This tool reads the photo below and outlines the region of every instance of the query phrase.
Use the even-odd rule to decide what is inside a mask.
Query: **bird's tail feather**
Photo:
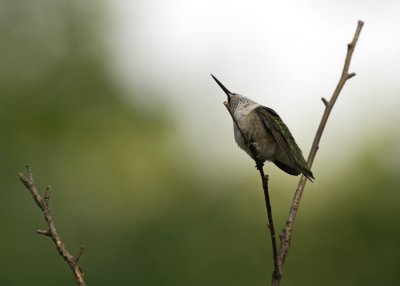
[[[295,168],[278,160],[273,161],[273,163],[283,171],[291,175],[297,176],[298,175],[301,173],[309,180],[313,183],[315,178],[314,178],[313,174],[310,170],[303,167],[299,169],[300,168]]]

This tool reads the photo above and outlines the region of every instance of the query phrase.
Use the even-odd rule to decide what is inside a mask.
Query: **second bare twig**
[[[80,251],[77,257],[75,258],[68,252],[65,245],[62,241],[60,236],[57,231],[49,208],[49,204],[51,188],[49,187],[46,188],[45,196],[42,198],[37,189],[34,182],[33,177],[32,169],[27,165],[27,176],[22,173],[19,173],[18,176],[20,180],[31,193],[33,197],[35,202],[43,212],[45,220],[48,226],[48,230],[37,230],[37,233],[43,235],[48,236],[52,239],[56,246],[57,250],[70,267],[74,275],[75,279],[79,286],[85,286],[84,278],[82,269],[78,265],[80,258],[84,250],[84,246],[81,246]]]
[[[325,110],[313,142],[307,162],[310,168],[311,168],[317,152],[319,148],[319,144],[328,119],[332,109],[339,95],[347,80],[355,76],[355,73],[349,73],[350,62],[364,23],[362,21],[358,21],[357,29],[352,40],[348,45],[347,49],[347,53],[341,77],[333,94],[330,100],[328,101],[324,98],[321,99],[325,105]],[[295,220],[296,216],[307,179],[303,176],[301,176],[297,189],[296,189],[288,217],[286,223],[285,228],[280,236],[281,242],[278,253],[280,267],[281,269],[289,249]],[[279,285],[279,281],[272,285]]]

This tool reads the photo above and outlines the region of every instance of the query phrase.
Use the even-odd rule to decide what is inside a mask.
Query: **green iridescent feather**
[[[258,114],[265,126],[271,133],[287,157],[289,164],[278,160],[274,161],[277,166],[286,172],[293,175],[297,175],[300,173],[304,174],[306,177],[312,181],[314,178],[312,173],[309,169],[300,149],[296,143],[295,140],[287,127],[276,112],[272,109],[267,107],[262,106],[258,106],[254,111]]]

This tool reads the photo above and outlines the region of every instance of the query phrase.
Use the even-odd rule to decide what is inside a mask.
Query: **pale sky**
[[[162,101],[171,107],[181,132],[194,147],[208,146],[217,156],[226,149],[237,151],[233,143],[231,120],[222,104],[225,99],[224,94],[209,76],[211,72],[232,91],[242,94],[276,110],[287,124],[303,150],[307,154],[323,111],[322,96],[330,98],[340,76],[346,52],[346,45],[352,40],[359,18],[365,22],[349,71],[358,75],[347,83],[335,107],[323,138],[331,146],[339,144],[337,152],[345,152],[343,138],[352,144],[384,130],[397,130],[400,119],[397,110],[400,93],[400,1],[293,1],[213,1],[209,0],[195,1],[176,0],[166,1],[145,0],[139,1],[122,0],[108,2],[110,15],[107,42],[111,47],[116,78],[127,87],[150,87],[163,98],[135,98],[150,107],[155,100]]]

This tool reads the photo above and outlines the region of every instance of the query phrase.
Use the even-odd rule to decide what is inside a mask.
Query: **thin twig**
[[[56,246],[56,248],[59,253],[68,264],[73,272],[75,279],[79,286],[85,286],[84,275],[82,270],[78,264],[80,257],[84,249],[82,245],[77,258],[74,258],[67,250],[65,245],[62,241],[60,236],[57,231],[53,220],[51,214],[49,207],[49,202],[50,198],[51,188],[47,186],[44,198],[41,197],[34,183],[32,169],[27,165],[27,176],[22,173],[19,173],[18,176],[20,180],[31,193],[35,202],[40,208],[44,214],[44,218],[48,226],[48,230],[37,230],[37,233],[43,235],[48,236],[52,239]]]
[[[80,250],[79,248],[79,253],[77,255],[75,259],[75,263],[78,264],[81,257],[85,249],[84,245],[81,245]]]
[[[364,23],[362,21],[358,21],[357,28],[353,38],[352,42],[348,44],[347,53],[341,77],[333,94],[328,103],[323,97],[322,101],[325,103],[325,110],[318,129],[315,136],[307,162],[309,167],[311,168],[317,152],[319,148],[319,144],[323,132],[332,109],[339,95],[347,80],[355,76],[355,73],[349,73],[350,62]],[[278,252],[279,268],[282,269],[284,262],[289,250],[295,220],[305,185],[307,181],[306,177],[302,176],[296,189],[285,228],[280,236],[281,242]],[[280,285],[280,278],[273,281],[273,285]]]
[[[269,191],[268,182],[269,178],[268,175],[264,175],[264,171],[262,165],[261,165],[260,169],[257,165],[257,169],[259,170],[262,182],[263,187],[266,206],[268,219],[269,225],[268,223],[268,228],[270,232],[272,245],[273,255],[274,270],[272,276],[272,280],[277,279],[281,277],[281,271],[279,262],[278,257],[278,250],[277,246],[275,229],[273,221],[272,213],[272,209],[269,195]]]
[[[246,133],[242,130],[235,117],[227,102],[224,102],[224,104],[231,116],[236,126],[241,134],[246,145],[249,149],[252,155],[252,157],[256,163],[256,167],[259,171],[262,183],[264,194],[267,212],[268,224],[268,228],[270,233],[273,253],[273,257],[274,269],[272,276],[272,280],[276,279],[280,279],[281,271],[279,267],[278,256],[278,250],[277,246],[275,229],[273,221],[272,210],[269,194],[268,181],[268,175],[264,175],[263,165],[262,161],[258,159],[259,155],[254,145],[250,141],[247,137]]]

